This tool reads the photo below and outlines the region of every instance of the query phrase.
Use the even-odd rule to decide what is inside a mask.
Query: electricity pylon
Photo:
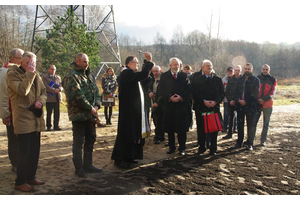
[[[102,61],[100,64],[93,72],[96,78],[98,77],[102,70],[106,68],[111,67],[115,69],[115,71],[118,70],[121,65],[121,57],[120,57],[118,40],[115,23],[113,5],[99,6],[72,5],[66,6],[48,6],[36,5],[36,13],[35,17],[33,34],[31,48],[31,52],[35,51],[36,55],[41,49],[35,49],[34,51],[35,36],[46,37],[46,30],[51,29],[57,16],[62,16],[66,14],[67,8],[70,8],[79,19],[82,23],[87,25],[87,32],[91,32],[95,31],[98,39],[102,46],[100,56]],[[95,8],[97,10],[95,13]]]

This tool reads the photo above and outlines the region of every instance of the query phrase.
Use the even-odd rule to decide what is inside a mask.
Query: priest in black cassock
[[[152,58],[152,54],[148,52],[144,52],[145,58],[143,67],[141,71],[137,72],[139,65],[137,57],[131,56],[127,57],[125,64],[126,66],[123,70],[120,75],[119,94],[119,107],[118,130],[116,139],[111,159],[115,161],[114,164],[121,168],[131,168],[133,164],[138,162],[134,159],[143,159],[143,146],[145,142],[145,137],[150,133],[150,129],[151,128],[147,127],[145,111],[145,104],[143,90],[140,82],[148,77],[154,64],[153,65]]]

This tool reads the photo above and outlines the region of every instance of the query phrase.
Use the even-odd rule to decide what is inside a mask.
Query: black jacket
[[[164,105],[163,114],[163,128],[165,132],[174,132],[181,133],[189,131],[188,116],[187,109],[188,103],[188,99],[190,92],[189,86],[189,81],[187,77],[187,74],[183,72],[179,72],[176,81],[172,75],[171,70],[168,71],[163,74],[162,72],[159,87],[159,92],[163,101],[163,107]],[[183,101],[181,102],[174,103],[169,100],[174,94],[178,94],[182,97]]]
[[[248,79],[245,83],[245,75],[242,76],[237,79],[235,86],[234,95],[234,99],[236,102],[237,109],[241,108],[244,112],[255,113],[257,109],[257,104],[259,89],[260,82],[259,79],[251,74],[248,78]],[[246,105],[245,106],[241,106],[238,102],[238,101],[243,99],[243,92],[244,94],[244,100],[246,101]]]
[[[214,111],[212,112],[219,113],[220,111],[220,103],[223,101],[224,97],[224,90],[222,80],[220,77],[213,73],[212,73],[210,78],[209,79],[204,75],[199,76],[193,79],[191,83],[192,94],[194,99],[195,107],[195,111],[198,112],[209,112]],[[209,108],[204,105],[204,100],[212,100],[217,102],[216,106],[212,108]]]
[[[238,78],[234,77],[236,76],[234,74],[228,81],[226,89],[225,96],[227,99],[229,104],[234,98],[234,94],[235,84]]]

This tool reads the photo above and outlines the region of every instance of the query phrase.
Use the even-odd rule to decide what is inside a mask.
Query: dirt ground
[[[272,114],[267,143],[267,147],[258,147],[262,125],[262,118],[259,122],[253,151],[248,151],[244,149],[230,150],[237,138],[237,133],[232,139],[226,140],[221,139],[226,133],[219,132],[218,141],[218,152],[216,156],[208,155],[209,150],[202,155],[197,155],[197,148],[192,146],[196,141],[196,128],[191,129],[187,136],[187,147],[185,156],[180,156],[176,153],[169,155],[164,142],[157,145],[153,143],[154,133],[149,137],[144,147],[144,159],[139,161],[135,168],[128,170],[120,169],[114,166],[111,156],[117,131],[117,114],[113,116],[112,125],[104,128],[97,128],[97,140],[94,146],[93,161],[94,166],[104,169],[102,174],[88,174],[88,178],[79,178],[75,175],[72,160],[72,137],[71,124],[67,117],[67,113],[61,113],[60,127],[64,130],[56,131],[42,132],[40,157],[37,173],[37,178],[46,181],[45,185],[35,187],[35,192],[23,193],[14,189],[14,182],[16,175],[11,169],[7,153],[7,144],[6,129],[4,125],[0,124],[0,195],[26,194],[47,195],[51,194],[70,195],[80,194],[101,195],[122,195],[127,194],[150,195],[179,194],[200,195],[235,195],[244,194],[249,195],[253,194],[266,195],[300,195],[300,189],[300,124],[300,103],[286,106],[275,106]]]

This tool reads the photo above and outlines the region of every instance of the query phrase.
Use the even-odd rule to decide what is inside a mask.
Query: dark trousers
[[[157,116],[157,114],[153,114],[153,122],[155,126],[155,135],[154,140],[158,140],[163,141],[165,140],[163,128],[163,119],[162,115],[158,114]]]
[[[104,107],[104,112],[106,121],[106,125],[107,124],[111,123],[111,119],[113,107]],[[107,112],[108,110],[109,108],[109,113]]]
[[[181,151],[186,149],[185,145],[186,141],[186,132],[182,133],[177,133],[178,140],[179,146],[178,150]],[[176,149],[175,144],[175,133],[173,132],[169,132],[168,134],[169,148],[173,150],[175,150]]]
[[[188,102],[188,108],[187,109],[188,113],[189,127],[191,128],[193,125],[193,101],[189,99]]]
[[[205,149],[209,147],[210,149],[210,151],[216,152],[217,150],[217,140],[218,132],[209,133],[205,133],[204,120],[203,116],[198,112],[196,112],[197,132],[199,149],[202,150],[207,150]]]
[[[46,102],[46,107],[47,113],[46,124],[47,128],[51,128],[52,127],[51,120],[52,110],[54,110],[54,128],[58,128],[59,126],[60,111],[59,106],[59,102]]]
[[[84,167],[89,168],[92,164],[92,155],[94,142],[96,141],[96,133],[95,124],[92,124],[90,120],[85,120],[87,121],[72,121],[73,141],[73,145],[72,149],[73,153],[73,163],[75,167],[76,171]],[[82,146],[84,146],[83,160],[82,158]]]
[[[228,135],[232,135],[233,133],[233,127],[235,130],[237,125],[236,124],[235,110],[235,106],[231,106],[229,103],[228,107],[229,121],[229,126]]]
[[[230,104],[227,102],[223,102],[223,108],[224,106],[223,119],[224,117],[223,122],[223,131],[227,131],[228,127],[229,119],[229,109],[228,111]]]
[[[254,137],[255,139],[256,128],[255,117],[255,113],[244,112],[241,108],[237,109],[238,130],[238,137],[237,144],[242,145],[244,138],[244,126],[245,118],[246,116],[247,126],[247,134],[248,138],[247,140],[248,144],[253,145]]]
[[[26,180],[34,180],[35,178],[37,168],[38,164],[40,149],[40,132],[33,132],[32,133],[22,134],[18,134],[17,136],[18,144],[18,148],[17,169],[17,177],[15,181],[15,185],[17,186],[26,183]]]
[[[18,135],[14,134],[14,130],[12,122],[12,120],[11,119],[11,124],[8,126],[6,126],[7,131],[8,145],[8,155],[12,166],[16,167],[17,166],[17,162],[18,148],[17,136]]]

